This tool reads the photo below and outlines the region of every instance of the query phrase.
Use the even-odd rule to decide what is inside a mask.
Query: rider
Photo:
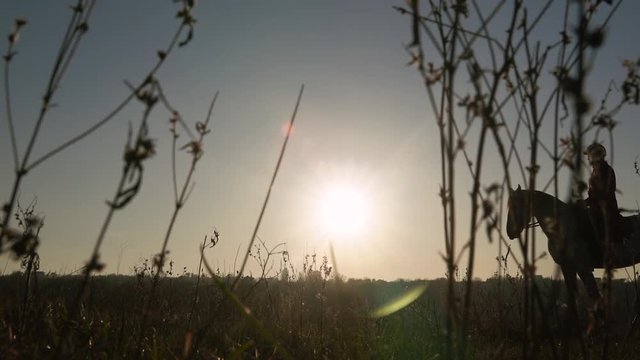
[[[622,241],[622,237],[620,232],[621,216],[619,211],[615,193],[616,189],[616,179],[614,169],[605,161],[606,150],[602,144],[594,143],[587,147],[584,152],[587,156],[592,169],[588,185],[588,196],[585,202],[589,209],[595,232],[601,241],[606,241],[608,237],[612,242]]]

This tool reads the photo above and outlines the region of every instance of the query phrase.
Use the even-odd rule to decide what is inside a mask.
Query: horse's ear
[[[519,184],[516,190],[516,191],[520,191],[521,189],[521,188],[520,184]]]

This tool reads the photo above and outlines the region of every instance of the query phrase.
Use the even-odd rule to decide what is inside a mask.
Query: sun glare
[[[322,227],[330,236],[350,237],[361,235],[367,227],[369,218],[369,206],[366,195],[362,190],[355,186],[344,184],[334,184],[325,188],[318,198],[319,218]]]

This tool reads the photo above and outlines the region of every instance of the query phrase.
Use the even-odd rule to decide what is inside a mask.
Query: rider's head
[[[592,165],[604,160],[606,156],[606,150],[602,144],[593,142],[595,143],[588,146],[584,152],[587,156],[589,161]]]

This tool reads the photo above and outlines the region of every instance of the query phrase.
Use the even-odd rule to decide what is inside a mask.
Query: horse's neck
[[[533,211],[532,216],[536,218],[539,222],[545,218],[552,217],[557,217],[561,212],[566,205],[561,201],[554,197],[548,194],[538,191],[532,190],[530,194],[526,194],[526,196],[531,196],[533,203]]]

